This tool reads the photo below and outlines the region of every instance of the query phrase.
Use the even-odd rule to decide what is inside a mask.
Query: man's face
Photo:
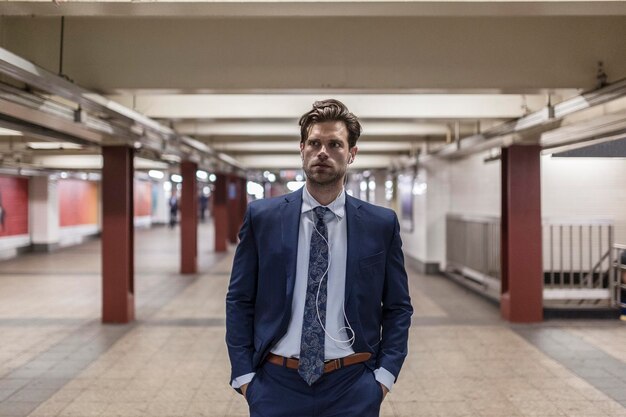
[[[348,136],[348,131],[344,122],[340,121],[330,121],[313,124],[309,130],[308,138],[304,142],[300,144],[301,153],[303,161],[303,168],[307,177],[307,181],[317,185],[331,185],[343,181],[350,159],[356,155],[357,147],[349,149]]]

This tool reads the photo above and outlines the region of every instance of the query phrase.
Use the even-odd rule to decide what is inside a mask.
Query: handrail
[[[585,283],[589,280],[589,287],[593,287],[592,283],[593,279],[593,274],[597,271],[595,270],[600,270],[602,264],[610,255],[611,249],[609,248],[604,254],[585,276],[581,279],[581,283]]]
[[[552,304],[577,303],[595,306],[602,305],[615,306],[617,302],[614,289],[617,282],[617,272],[613,270],[614,258],[613,247],[613,220],[604,218],[581,219],[581,217],[567,219],[563,218],[542,218],[543,273],[544,285],[544,301]],[[447,215],[446,264],[447,272],[475,283],[479,283],[488,290],[488,295],[499,296],[500,276],[500,216],[491,216],[455,213]],[[622,245],[620,250],[626,250],[626,245]]]

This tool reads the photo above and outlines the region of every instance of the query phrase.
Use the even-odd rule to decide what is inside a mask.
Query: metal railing
[[[626,311],[626,245],[616,244],[613,246],[614,254],[614,275],[616,284],[614,295],[614,297],[621,308],[622,312]]]
[[[544,220],[543,227],[544,296],[544,300],[554,304],[591,304],[615,306],[617,301],[612,295],[616,284],[613,269],[613,223],[608,220],[583,220],[566,221]]]
[[[616,253],[613,249],[614,229],[612,221],[600,219],[584,220],[564,220],[544,219],[542,223],[542,239],[544,282],[544,305],[554,305],[615,306],[619,305],[618,276],[615,266]],[[478,287],[488,294],[497,298],[500,292],[500,219],[495,216],[471,216],[449,214],[446,220],[446,270]]]
[[[455,272],[460,276],[468,280],[472,284],[494,298],[498,298],[500,291],[500,219],[492,216],[473,216],[448,214],[446,220],[446,271]]]

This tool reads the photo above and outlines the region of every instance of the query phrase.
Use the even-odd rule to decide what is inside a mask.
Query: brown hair
[[[340,101],[333,99],[326,99],[328,100],[317,101],[313,104],[313,108],[302,116],[299,121],[301,136],[301,144],[307,139],[310,128],[313,124],[330,121],[340,121],[344,122],[348,131],[348,138],[349,148],[354,147],[361,133],[362,129],[358,119],[353,113],[349,112],[348,108]]]

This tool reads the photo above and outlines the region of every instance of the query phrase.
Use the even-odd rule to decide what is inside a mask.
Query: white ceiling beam
[[[164,94],[128,96],[122,95],[110,95],[108,99],[132,108],[148,117],[155,118],[192,119],[297,119],[311,108],[313,102],[332,97],[344,102],[353,113],[364,119],[370,118],[461,119],[515,118],[523,116],[529,110],[536,110],[546,105],[547,99],[544,95],[491,94],[325,94]]]
[[[102,169],[103,160],[101,155],[35,155],[33,157],[33,164],[40,168],[78,170],[82,169],[87,170],[98,170]],[[167,169],[169,165],[163,162],[146,159],[144,158],[134,157],[134,169]]]
[[[201,136],[290,136],[296,138],[300,137],[300,129],[295,121],[277,122],[264,123],[260,122],[190,122],[175,123],[174,128],[179,134]],[[362,120],[363,136],[413,136],[446,135],[448,131],[447,125],[432,123],[402,122],[377,122]]]
[[[148,3],[140,3],[128,0],[108,0],[88,1],[67,0],[57,3],[46,0],[28,0],[24,1],[0,1],[0,13],[8,15],[22,16],[26,15],[59,16],[186,16],[198,17],[203,16],[249,16],[253,17],[296,16],[322,16],[326,17],[355,16],[507,16],[515,15],[534,16],[626,15],[626,5],[620,1],[589,0],[585,1],[550,0],[531,1],[509,0],[472,0],[454,1],[408,0],[400,1],[392,0],[328,1],[294,0],[256,1],[222,0],[214,1],[154,0]]]
[[[268,136],[264,137],[256,136],[247,136],[236,135],[232,136],[198,136],[199,139],[208,143],[212,146],[227,143],[237,143],[256,142],[263,141],[264,143],[281,142],[286,142],[291,144],[295,144],[299,143],[299,136],[289,135],[291,136]],[[401,142],[423,143],[424,142],[439,142],[446,141],[446,136],[385,136],[363,135],[359,139],[359,144],[369,142],[382,142],[391,143],[400,141]],[[464,132],[463,136],[474,134],[476,130],[460,130]]]
[[[239,156],[235,158],[249,169],[302,169],[302,161],[298,153],[293,155],[268,155],[246,156]],[[355,162],[349,166],[353,169],[362,169],[385,168],[389,167],[391,163],[392,157],[383,155],[357,155]]]
[[[295,154],[299,153],[299,147],[298,142],[286,143],[288,142],[248,142],[244,143],[222,143],[214,145],[214,149],[227,152],[248,152],[253,153],[258,151],[267,152],[292,152]],[[358,145],[359,152],[394,151],[410,151],[413,147],[412,143],[402,142],[360,142],[359,140]]]

